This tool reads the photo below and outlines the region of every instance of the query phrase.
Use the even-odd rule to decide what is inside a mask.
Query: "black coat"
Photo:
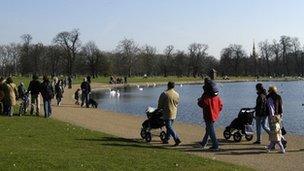
[[[30,92],[32,96],[38,96],[40,92],[41,88],[41,84],[40,81],[36,80],[32,80],[29,85],[28,90]]]
[[[259,93],[256,100],[256,106],[255,108],[256,116],[267,116],[268,114],[266,110],[267,108],[267,98],[265,94],[263,93]]]

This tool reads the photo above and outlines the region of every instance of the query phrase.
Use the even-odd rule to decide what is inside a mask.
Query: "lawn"
[[[249,170],[245,168],[191,155],[175,150],[165,149],[136,141],[124,139],[98,132],[89,130],[66,123],[51,119],[47,119],[28,116],[18,117],[5,117],[1,116],[0,119],[1,138],[0,143],[0,168],[7,170]]]

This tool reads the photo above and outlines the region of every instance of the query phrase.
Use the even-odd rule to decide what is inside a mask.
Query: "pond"
[[[111,96],[110,90],[98,91],[94,92],[92,96],[99,104],[100,108],[117,112],[128,113],[136,115],[145,115],[145,109],[149,106],[156,107],[159,95],[166,89],[166,86],[160,85],[161,86],[154,85],[149,87],[145,86],[139,87],[128,87],[119,89],[120,95],[119,97],[115,96]],[[304,81],[294,81],[292,82],[264,82],[264,87],[268,87],[269,85],[273,85],[277,86],[283,100],[284,121],[284,125],[287,131],[294,134],[304,135]],[[220,119],[217,123],[217,126],[226,127],[237,115],[240,109],[244,107],[255,107],[256,94],[255,89],[256,82],[237,82],[233,83],[217,83],[220,90],[220,96],[223,98],[224,106]],[[177,121],[198,124],[203,124],[202,110],[197,105],[197,99],[202,95],[202,85],[194,84],[189,84],[185,85],[176,85],[176,90],[180,95],[180,104],[178,110]]]

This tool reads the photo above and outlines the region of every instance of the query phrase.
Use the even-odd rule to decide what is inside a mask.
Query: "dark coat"
[[[82,81],[81,88],[83,94],[87,94],[91,92],[91,87],[89,83],[85,81],[83,83]]]
[[[266,110],[267,108],[267,100],[266,93],[258,93],[258,95],[256,101],[256,106],[255,108],[256,116],[262,117],[263,116],[267,116],[268,114]]]
[[[39,94],[41,89],[41,85],[40,81],[36,80],[32,80],[29,85],[28,90],[31,94],[32,96],[37,97]]]
[[[59,99],[57,98],[62,98],[63,97],[63,93],[64,91],[62,85],[61,86],[58,82],[55,86],[55,90],[56,98]]]
[[[271,93],[267,95],[267,99],[271,98],[274,102],[275,107],[275,111],[274,115],[282,115],[283,111],[283,105],[281,96],[275,93]],[[267,114],[269,114],[269,109],[267,106]]]
[[[53,87],[50,81],[44,81],[41,85],[41,93],[44,100],[51,100],[54,96],[54,92]]]

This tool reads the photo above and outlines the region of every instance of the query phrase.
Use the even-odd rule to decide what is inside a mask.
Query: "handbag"
[[[287,134],[287,133],[284,126],[281,128],[281,132],[283,136]]]

